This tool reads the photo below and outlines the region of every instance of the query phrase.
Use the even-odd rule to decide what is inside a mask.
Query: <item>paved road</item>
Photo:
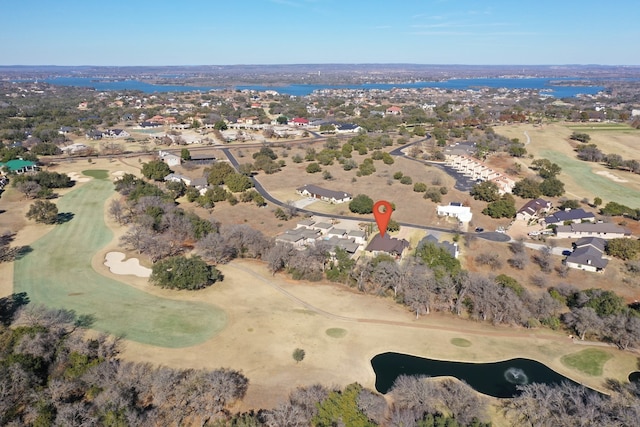
[[[366,217],[343,215],[335,215],[318,212],[304,208],[298,209],[301,212],[320,217],[348,220],[356,220],[362,222],[372,222],[376,221],[370,217]],[[257,179],[256,177],[251,177],[255,190],[259,192],[268,202],[281,207],[286,206],[286,204],[272,196]],[[399,222],[399,226],[409,227],[431,231],[454,233],[457,231],[453,228],[449,228],[430,226],[403,222]],[[472,234],[487,240],[498,241],[510,241],[509,237],[501,233],[492,233],[458,232],[461,234]],[[221,150],[235,168],[239,168],[239,162],[231,152],[229,148],[222,148]],[[404,148],[417,142],[400,147],[400,149]],[[503,240],[506,236],[507,240]]]

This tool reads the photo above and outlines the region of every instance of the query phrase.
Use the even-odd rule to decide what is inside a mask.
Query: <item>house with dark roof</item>
[[[609,239],[629,237],[631,236],[630,230],[612,223],[594,223],[586,222],[584,223],[574,223],[567,225],[560,225],[556,227],[555,231],[557,238],[570,238],[593,237],[599,237],[605,239]]]
[[[516,218],[521,220],[528,221],[535,219],[540,218],[542,214],[548,213],[551,208],[551,202],[540,198],[532,200],[529,201],[517,211]]]
[[[604,258],[604,253],[606,245],[606,241],[604,239],[595,237],[588,237],[586,238],[581,238],[574,243],[574,250],[564,261],[565,265],[570,268],[593,272],[603,272],[608,264],[608,260]]]
[[[308,184],[303,186],[296,189],[298,193],[304,196],[313,198],[325,201],[331,203],[343,203],[352,200],[352,196],[350,193],[325,189],[311,184]]]
[[[364,250],[375,256],[382,254],[390,255],[398,259],[402,258],[405,252],[409,247],[409,242],[404,239],[391,238],[387,232],[383,236],[376,234]]]
[[[555,213],[544,218],[545,225],[563,225],[568,222],[577,223],[590,222],[594,223],[596,219],[593,213],[584,211],[581,207],[577,209],[571,209],[559,211]]]
[[[356,124],[350,123],[343,123],[339,124],[335,124],[336,132],[339,133],[359,133],[359,132],[364,129],[360,126]]]

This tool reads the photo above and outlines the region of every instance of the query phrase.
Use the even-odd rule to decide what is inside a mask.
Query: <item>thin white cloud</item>
[[[491,36],[539,36],[541,33],[531,32],[483,32],[461,31],[414,31],[407,34],[417,36],[470,36],[474,37]]]

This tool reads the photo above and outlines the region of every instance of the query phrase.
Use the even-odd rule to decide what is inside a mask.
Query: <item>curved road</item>
[[[304,208],[298,208],[298,211],[321,217],[348,220],[357,220],[361,222],[369,222],[373,223],[375,219],[344,215],[335,215],[318,212]],[[286,204],[272,196],[256,178],[252,176],[251,179],[256,190],[269,202],[277,206],[284,207]],[[504,234],[498,233],[475,233],[458,231],[461,234],[471,234],[487,240],[503,242],[507,242],[511,239]],[[399,222],[399,226],[409,227],[426,230],[451,233],[456,231],[452,228],[437,227],[403,222]],[[239,162],[231,152],[229,147],[219,148],[237,171],[239,167]],[[389,153],[396,156],[404,156],[402,150],[413,145],[427,140],[429,136],[427,138],[412,142],[397,148]],[[425,162],[417,159],[411,159],[420,162]]]

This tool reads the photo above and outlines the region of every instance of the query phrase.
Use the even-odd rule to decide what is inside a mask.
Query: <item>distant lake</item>
[[[481,88],[531,89],[542,90],[544,94],[558,98],[574,97],[580,94],[595,94],[605,89],[601,86],[581,86],[560,86],[552,84],[563,80],[574,82],[584,81],[584,79],[576,78],[477,78],[473,79],[454,79],[438,82],[430,81],[407,83],[384,83],[337,85],[314,85],[294,84],[279,86],[251,85],[241,85],[232,87],[238,90],[253,90],[260,91],[273,90],[279,93],[298,96],[306,96],[316,90],[331,89],[376,90],[390,90],[396,88],[434,88],[458,90],[477,90]],[[92,87],[99,91],[124,90],[137,90],[146,93],[153,93],[180,92],[220,90],[227,88],[220,86],[157,85],[134,80],[106,80],[95,78],[67,77],[57,77],[44,80],[45,82],[56,85],[83,87]]]

